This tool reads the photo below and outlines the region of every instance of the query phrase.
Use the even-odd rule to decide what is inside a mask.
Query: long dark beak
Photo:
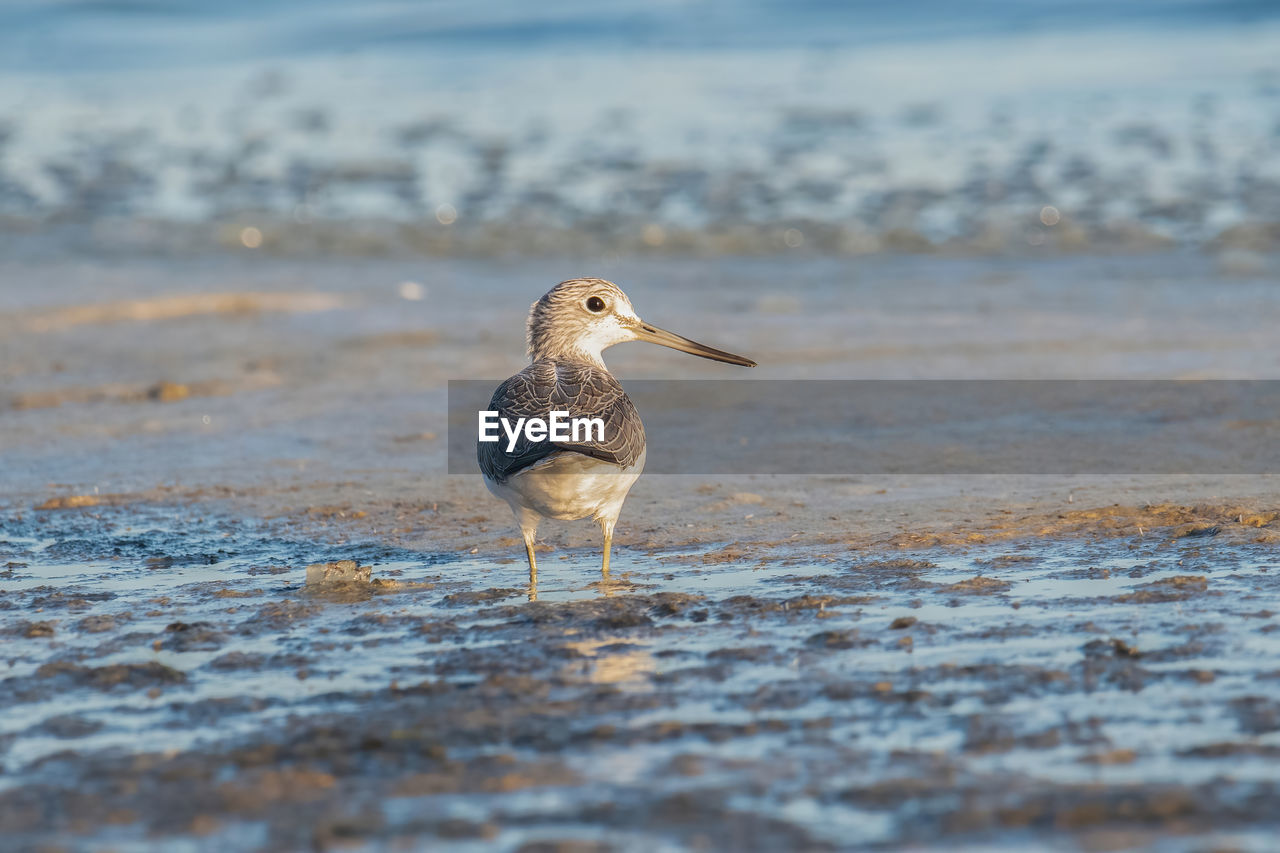
[[[673,333],[642,322],[636,328],[636,334],[638,339],[708,359],[746,367],[754,367],[758,365],[753,360],[701,344]]]

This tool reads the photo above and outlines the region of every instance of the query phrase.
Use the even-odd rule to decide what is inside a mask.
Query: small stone
[[[114,630],[117,624],[115,619],[109,615],[91,615],[82,619],[76,624],[76,628],[83,633],[99,633]]]
[[[345,584],[368,584],[371,579],[371,567],[360,567],[357,562],[352,560],[344,560],[336,562],[309,565],[306,570],[306,585],[311,586],[329,586]]]
[[[186,399],[191,395],[191,388],[184,384],[162,381],[150,387],[147,391],[148,398],[154,401],[163,402],[174,402]]]
[[[92,507],[99,504],[99,498],[89,495],[76,495],[57,498],[51,498],[35,508],[38,510],[47,510]]]
[[[1133,763],[1137,758],[1137,753],[1131,749],[1116,749],[1110,751],[1087,755],[1081,758],[1081,762],[1098,765],[1121,765]]]

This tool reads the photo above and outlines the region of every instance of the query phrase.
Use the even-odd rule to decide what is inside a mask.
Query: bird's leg
[[[610,571],[610,562],[612,539],[616,518],[600,518],[599,522],[603,535],[603,543],[602,576],[607,579]]]
[[[537,601],[537,567],[534,546],[539,518],[535,514],[518,512],[517,516],[525,546],[529,567],[529,585],[528,600]]]
[[[534,548],[534,543],[532,538],[525,538],[526,551],[531,577],[536,577],[537,570],[536,559]]]
[[[536,559],[534,551],[534,541],[532,535],[526,535],[525,540],[526,551],[529,567],[529,585],[528,600],[533,601],[537,601],[537,568]]]

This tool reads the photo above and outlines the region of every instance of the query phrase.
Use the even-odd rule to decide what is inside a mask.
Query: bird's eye
[[[605,310],[606,304],[604,300],[598,296],[591,296],[585,301],[585,306],[591,313],[600,313]]]

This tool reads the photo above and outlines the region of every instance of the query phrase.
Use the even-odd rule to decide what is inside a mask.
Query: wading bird
[[[595,519],[603,534],[602,574],[608,575],[613,532],[625,498],[645,465],[646,445],[643,425],[634,405],[602,360],[603,349],[628,341],[646,341],[705,358],[752,368],[755,361],[704,345],[646,323],[638,317],[625,293],[617,285],[603,279],[585,278],[561,282],[531,306],[527,329],[530,365],[498,386],[488,408],[513,424],[520,418],[547,418],[552,411],[566,411],[575,417],[601,418],[605,425],[603,439],[557,442],[519,437],[509,451],[507,442],[478,441],[477,454],[487,488],[511,507],[525,544],[529,566],[531,597],[536,586],[537,570],[534,545],[537,528],[543,517],[564,520]]]

